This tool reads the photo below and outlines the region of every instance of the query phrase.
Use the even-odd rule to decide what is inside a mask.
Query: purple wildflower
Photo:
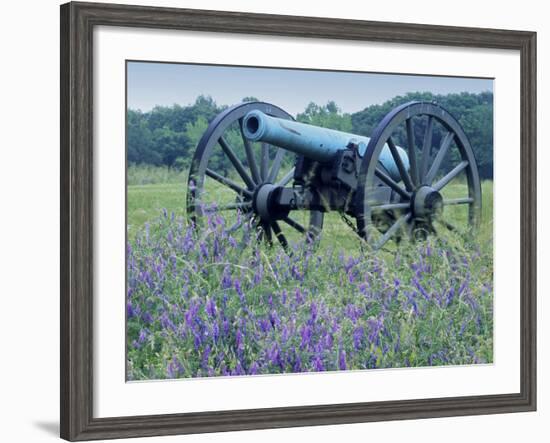
[[[234,375],[245,375],[245,372],[240,361],[237,361],[236,367],[234,371]]]
[[[224,319],[222,323],[222,328],[224,336],[227,336],[229,333],[229,323],[227,319]]]
[[[211,348],[210,345],[206,345],[203,352],[202,357],[202,366],[204,369],[208,369],[209,365],[208,364],[209,357],[211,352]]]
[[[359,351],[362,347],[362,340],[364,335],[364,331],[363,327],[359,326],[354,329],[353,334],[353,338],[354,348]]]
[[[212,335],[215,342],[218,342],[220,336],[220,332],[219,328],[218,323],[214,323],[212,327]]]
[[[214,302],[213,298],[209,298],[207,301],[206,305],[206,309],[205,307],[207,313],[211,318],[215,318],[216,316],[217,310],[215,300]]]
[[[455,291],[454,287],[451,287],[447,293],[446,296],[446,301],[445,306],[448,307],[452,302],[455,297]]]
[[[295,360],[293,366],[293,372],[302,372],[303,368],[302,367],[302,361],[300,355],[296,355]]]
[[[303,325],[300,330],[301,340],[300,348],[303,349],[307,348],[311,345],[312,331],[309,325]]]
[[[273,365],[279,366],[283,369],[283,362],[282,362],[280,353],[281,353],[278,343],[274,343],[267,351],[267,357]]]
[[[272,310],[269,315],[271,324],[274,329],[276,329],[280,326],[281,322],[276,310]]]
[[[315,323],[316,319],[317,319],[318,309],[317,304],[314,302],[312,302],[310,306],[310,322],[311,324]]]
[[[147,312],[143,312],[141,318],[142,316],[142,321],[147,324],[149,324],[153,323],[153,318],[150,313],[146,311]]]
[[[127,318],[130,319],[135,315],[133,307],[131,301],[128,301],[127,304]]]
[[[172,360],[168,363],[166,370],[167,378],[177,378],[181,372],[183,372],[184,368],[183,367],[175,355]]]
[[[300,289],[301,288],[296,288],[295,291],[295,296],[296,304],[301,304],[303,301],[303,295]]]
[[[345,370],[347,369],[346,360],[346,352],[344,349],[340,349],[339,356],[339,369],[341,370]]]
[[[469,282],[469,278],[466,278],[461,284],[457,292],[457,296],[459,296],[460,297],[465,290]]]
[[[244,302],[244,293],[241,284],[240,280],[237,278],[235,278],[234,281],[234,287],[241,300],[241,302]]]
[[[236,348],[239,352],[240,351],[244,350],[244,339],[243,334],[242,334],[240,329],[237,329],[235,336],[235,340]]]
[[[379,335],[383,328],[383,316],[379,319],[372,317],[370,317],[367,321],[368,326],[369,330],[368,340],[372,343],[379,344]]]
[[[425,299],[429,301],[430,300],[430,296],[425,289],[420,283],[416,277],[414,278],[413,279],[413,283],[414,285],[420,292],[424,297]]]
[[[314,359],[313,364],[314,370],[319,372],[325,370],[323,362],[320,356],[316,355]]]
[[[257,362],[255,360],[250,366],[249,370],[249,374],[251,375],[255,375],[259,373],[259,366]]]
[[[145,329],[141,329],[139,333],[138,339],[133,341],[133,347],[136,349],[140,349],[143,345],[147,339],[148,335],[148,333]]]
[[[334,344],[334,338],[332,334],[328,333],[327,333],[324,338],[324,345],[325,349],[329,350],[332,349],[332,348]]]
[[[290,333],[289,328],[286,323],[282,325],[281,340],[284,345],[288,340],[290,336]]]

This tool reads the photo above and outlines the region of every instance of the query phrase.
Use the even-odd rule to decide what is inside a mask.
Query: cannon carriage
[[[259,236],[271,244],[275,237],[285,248],[288,244],[286,229],[297,232],[313,242],[322,231],[325,214],[330,211],[338,212],[347,226],[376,250],[391,240],[400,241],[405,237],[420,238],[446,230],[459,230],[446,215],[450,207],[463,204],[466,209],[465,225],[468,230],[478,228],[481,215],[481,187],[473,150],[462,128],[456,119],[438,104],[429,102],[410,102],[394,108],[380,122],[369,137],[347,133],[297,122],[287,112],[271,104],[259,102],[247,102],[228,108],[213,119],[199,141],[190,169],[187,197],[187,213],[197,226],[202,218],[213,212],[234,211],[238,213],[235,223],[228,229],[236,230],[244,223],[252,223],[257,227]],[[464,195],[449,197],[445,195],[445,188],[458,177],[464,182]],[[232,193],[212,191],[207,184],[212,180]],[[221,156],[231,167],[229,171],[217,170]],[[298,213],[307,215],[307,219],[294,217]]]

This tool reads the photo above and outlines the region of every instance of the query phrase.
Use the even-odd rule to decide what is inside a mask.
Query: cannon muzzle
[[[333,160],[338,152],[353,144],[358,146],[359,154],[363,156],[371,138],[348,133],[270,116],[258,110],[252,110],[243,118],[243,133],[248,140],[268,143],[291,151],[295,153],[323,163],[327,163]],[[379,157],[379,161],[394,180],[400,181],[400,174],[392,156],[389,147],[385,145]],[[397,148],[405,167],[409,169],[409,162],[408,157],[404,149],[398,146]]]

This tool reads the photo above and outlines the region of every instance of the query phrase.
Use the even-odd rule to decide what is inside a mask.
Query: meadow
[[[294,238],[289,254],[277,245],[271,247],[255,240],[253,229],[245,225],[241,230],[229,233],[227,229],[231,220],[214,214],[199,231],[188,225],[185,212],[186,174],[175,169],[131,166],[128,171],[127,212],[128,243],[127,248],[127,379],[132,380],[234,375],[489,363],[493,361],[493,334],[492,181],[482,182],[483,203],[482,226],[475,238],[456,232],[418,242],[405,241],[381,251],[369,250],[335,212],[326,215],[319,245],[307,245]],[[466,185],[458,181],[446,187],[447,197],[464,196]],[[454,206],[453,220],[465,217],[464,209]]]

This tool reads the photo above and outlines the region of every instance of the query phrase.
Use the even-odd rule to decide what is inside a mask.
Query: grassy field
[[[168,173],[163,172],[160,179],[165,176],[169,179],[169,183],[157,182],[150,184],[139,184],[129,185],[127,191],[127,213],[128,235],[130,239],[134,238],[137,231],[142,228],[146,222],[155,219],[164,209],[169,213],[174,213],[176,217],[186,217],[186,203],[187,181],[184,175],[176,172]],[[327,244],[338,245],[346,249],[357,250],[357,237],[344,222],[338,213],[327,213],[325,217],[323,228],[323,238]],[[491,248],[493,223],[493,187],[491,181],[484,181],[482,185],[482,223],[479,235],[479,240]],[[467,216],[466,205],[446,208],[446,217],[450,220],[458,220],[458,225],[465,226]],[[467,196],[467,186],[463,183],[453,183],[444,188],[443,194],[445,198],[455,198]],[[211,186],[213,196],[219,197],[220,201],[230,202],[234,195],[232,191],[214,182]],[[299,215],[293,214],[295,219],[307,224],[308,214],[305,212]],[[293,231],[289,230],[286,234],[292,236]],[[225,216],[231,221],[232,214]],[[136,183],[133,179],[128,183]],[[300,237],[294,236],[295,241]]]
[[[269,248],[255,241],[251,232],[227,233],[226,228],[231,221],[212,217],[201,232],[187,228],[185,220],[186,178],[178,171],[129,171],[127,196],[128,248],[128,379],[144,379],[420,366],[467,364],[492,362],[493,337],[492,310],[492,182],[482,183],[483,201],[482,228],[474,239],[450,233],[442,238],[429,238],[426,242],[392,244],[384,251],[366,253],[355,233],[333,212],[325,216],[320,248],[296,248],[290,256],[280,248]],[[466,185],[459,182],[447,186],[444,195],[449,198],[466,196]],[[447,217],[456,221],[466,217],[465,207],[454,206]],[[234,198],[213,185],[214,198]]]

